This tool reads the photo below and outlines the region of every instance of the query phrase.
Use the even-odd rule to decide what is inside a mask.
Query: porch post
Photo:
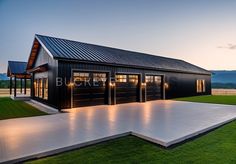
[[[10,87],[9,85],[10,89],[10,96],[12,93],[12,77],[10,77]]]
[[[34,87],[35,83],[34,85],[34,73],[31,73],[31,77],[30,81],[31,79],[30,84],[30,96],[33,97],[35,96],[35,92]]]
[[[15,74],[14,81],[14,97],[16,97],[16,76]]]
[[[26,96],[26,76],[24,79],[24,93]]]

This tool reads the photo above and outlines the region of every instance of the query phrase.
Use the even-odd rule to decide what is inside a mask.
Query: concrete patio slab
[[[14,119],[0,121],[0,162],[14,162],[53,154],[76,148],[85,146],[103,141],[122,136],[132,134],[137,136],[167,147],[192,137],[233,120],[236,119],[236,106],[200,103],[182,102],[167,100],[159,101],[152,101],[144,103],[137,103],[123,104],[112,106],[107,106],[85,107],[70,111],[70,113],[65,113],[53,115],[26,118]]]

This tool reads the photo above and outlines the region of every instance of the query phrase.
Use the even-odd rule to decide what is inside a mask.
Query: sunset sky
[[[153,54],[168,57],[181,59],[210,70],[236,70],[236,0],[119,0],[115,1],[109,0],[63,0],[42,0],[38,1],[30,0],[0,0],[0,72],[6,72],[7,60],[16,60],[27,61],[35,33],[40,34],[64,38],[90,43]]]

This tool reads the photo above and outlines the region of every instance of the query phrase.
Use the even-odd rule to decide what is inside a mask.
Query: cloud
[[[233,50],[236,50],[236,44],[232,44],[231,43],[227,44],[227,46],[219,46],[216,48],[221,48]]]

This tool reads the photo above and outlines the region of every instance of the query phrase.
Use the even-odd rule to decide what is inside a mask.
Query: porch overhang
[[[43,64],[34,68],[27,70],[28,73],[35,73],[38,72],[36,73],[48,71],[48,64],[46,63],[47,64]]]

